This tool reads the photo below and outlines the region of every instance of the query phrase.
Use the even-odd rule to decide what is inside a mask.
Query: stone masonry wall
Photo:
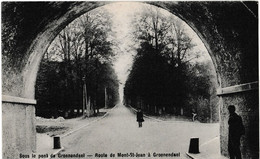
[[[36,151],[36,137],[35,116],[35,107],[32,105],[28,105],[11,103],[7,103],[3,102],[2,105],[2,131],[3,136],[2,140],[3,144],[3,158],[6,159],[18,159],[20,154],[31,154]]]
[[[253,90],[251,91],[243,92],[232,94],[225,95],[221,97],[223,101],[223,105],[221,105],[220,112],[220,129],[221,149],[221,153],[226,156],[229,156],[228,151],[228,124],[229,114],[227,109],[229,105],[235,105],[237,114],[239,114],[242,118],[243,123],[245,127],[246,133],[242,136],[241,141],[241,150],[243,157],[243,158],[252,159],[257,159],[259,156],[259,115],[258,117],[259,111],[259,101],[258,90]]]

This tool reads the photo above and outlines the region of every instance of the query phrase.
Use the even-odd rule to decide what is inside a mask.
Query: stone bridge
[[[227,148],[228,118],[227,106],[231,104],[236,105],[238,113],[242,116],[246,129],[246,134],[242,139],[242,153],[244,158],[259,158],[259,123],[258,78],[258,6],[257,2],[163,2],[157,2],[145,2],[165,9],[182,19],[198,34],[208,51],[212,59],[216,70],[218,83],[218,93],[220,100],[220,121],[221,155],[228,156]],[[52,41],[59,32],[68,24],[76,18],[88,11],[113,2],[2,2],[2,101],[3,123],[3,158],[18,158],[19,153],[31,153],[36,151],[35,106],[36,102],[34,98],[36,77],[41,59]]]

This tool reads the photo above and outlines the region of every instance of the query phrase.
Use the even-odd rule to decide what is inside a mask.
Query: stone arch
[[[258,37],[257,2],[151,2],[146,2],[165,9],[184,20],[199,36],[208,50],[216,69],[220,88],[218,92],[222,102],[220,111],[221,119],[220,123],[221,145],[221,151],[223,155],[227,155],[227,122],[228,118],[226,108],[227,105],[234,104],[238,106],[238,110],[246,120],[245,125],[248,126],[248,133],[243,142],[243,155],[247,158],[251,158],[258,155],[258,150],[252,137],[258,137],[258,131],[254,127],[258,125],[258,85]],[[67,24],[84,13],[96,8],[112,2],[44,2],[40,3],[34,2],[27,3],[21,2],[4,2],[2,5],[2,47],[3,94],[8,96],[3,96],[3,127],[8,127],[5,123],[5,118],[9,119],[11,113],[17,113],[9,109],[11,103],[27,105],[32,105],[36,102],[30,99],[34,99],[34,85],[36,78],[39,65],[43,55],[54,38]],[[30,113],[30,118],[33,118],[34,107],[25,108],[25,119]],[[31,141],[33,146],[21,150],[24,151],[34,151],[35,141]],[[31,130],[29,134],[34,135],[34,121],[29,126]],[[2,134],[5,135],[10,131],[16,134],[18,130],[7,130]],[[14,152],[6,153],[9,154]]]
[[[97,3],[96,7],[90,7],[85,5],[81,6],[76,6],[68,11],[63,16],[47,25],[46,28],[43,33],[38,34],[37,36],[32,43],[27,52],[29,56],[28,61],[23,71],[23,79],[24,83],[23,85],[23,89],[21,93],[22,96],[28,98],[34,98],[34,87],[38,69],[41,59],[44,54],[47,50],[49,46],[59,32],[66,26],[75,19],[81,15],[96,8],[109,4],[105,2],[101,3]],[[217,76],[218,77],[219,77],[219,74],[217,70],[217,65],[218,65],[216,61],[215,56],[212,52],[209,45],[202,35],[191,22],[187,20],[179,15],[182,20],[186,22],[195,32],[197,34],[204,44],[213,62],[213,64],[216,70]],[[221,83],[221,78],[216,79],[218,80],[218,81],[219,86]],[[165,6],[158,5],[158,7],[160,7],[166,10]],[[167,9],[167,10],[173,14],[172,12]]]

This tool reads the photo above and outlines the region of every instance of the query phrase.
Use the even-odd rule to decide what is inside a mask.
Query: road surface
[[[73,156],[79,156],[73,158],[150,158],[174,158],[178,159],[186,158],[185,152],[187,152],[189,147],[189,142],[191,137],[199,137],[200,141],[200,144],[210,140],[219,135],[219,124],[207,124],[190,122],[174,121],[160,122],[146,118],[142,128],[139,128],[136,119],[136,115],[128,108],[121,104],[119,104],[104,118],[62,139],[61,143],[65,150],[59,154],[59,158],[71,158]]]

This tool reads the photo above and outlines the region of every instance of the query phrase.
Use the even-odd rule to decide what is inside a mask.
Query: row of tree
[[[82,115],[82,106],[85,98],[91,106],[95,114],[98,112],[99,108],[104,107],[106,103],[110,108],[119,101],[118,87],[119,87],[117,76],[112,66],[113,59],[114,55],[113,50],[114,45],[111,40],[111,16],[104,10],[94,11],[82,15],[63,29],[54,40],[43,58],[37,78],[36,87],[36,97],[37,101],[36,114],[43,117],[59,116],[72,117],[76,115]],[[86,97],[83,96],[83,85],[86,84]]]
[[[197,113],[202,121],[218,121],[216,90],[215,87],[215,73],[212,72],[213,69],[212,62],[207,60],[202,63],[193,62],[197,58],[202,54],[199,52],[195,52],[193,48],[195,46],[192,42],[192,40],[186,32],[184,25],[179,19],[163,15],[158,8],[149,8],[141,14],[133,23],[135,27],[134,37],[139,45],[137,47],[137,53],[134,59],[132,68],[125,85],[124,92],[124,102],[128,105],[135,107],[140,108],[149,113],[153,113],[157,114],[166,113],[190,116],[194,113]]]

